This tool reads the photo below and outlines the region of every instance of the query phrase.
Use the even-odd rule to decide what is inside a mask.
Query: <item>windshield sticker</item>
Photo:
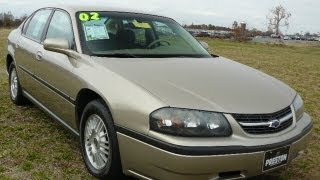
[[[141,22],[142,23],[138,22],[133,22],[133,25],[138,28],[151,29],[151,27],[149,23],[145,23]]]
[[[84,26],[85,33],[86,39],[86,41],[99,40],[105,40],[110,39],[110,38],[107,31],[106,27],[103,25],[92,25],[88,26]]]
[[[79,19],[82,21],[89,21],[96,20],[100,20],[100,14],[96,12],[93,12],[89,13],[80,13],[79,15]]]

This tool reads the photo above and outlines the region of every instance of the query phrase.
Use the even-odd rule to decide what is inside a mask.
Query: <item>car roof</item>
[[[125,8],[113,6],[108,6],[104,4],[102,6],[101,4],[97,5],[90,5],[72,4],[65,4],[67,3],[59,4],[55,3],[50,5],[43,8],[57,8],[62,9],[67,11],[71,14],[82,11],[102,11],[119,12],[123,12],[134,13],[152,15],[157,16],[166,17],[166,16],[158,14],[151,12],[144,11],[131,8]]]

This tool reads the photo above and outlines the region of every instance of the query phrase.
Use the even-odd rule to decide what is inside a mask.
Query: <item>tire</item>
[[[8,78],[9,84],[9,92],[10,98],[13,102],[15,104],[20,106],[21,105],[25,105],[28,101],[23,95],[22,90],[17,74],[16,68],[14,64],[15,63],[11,63],[10,67],[9,68],[9,80]]]
[[[94,100],[88,104],[85,108],[81,117],[80,128],[80,140],[82,155],[86,166],[89,172],[94,176],[98,178],[107,179],[118,179],[123,177],[119,150],[117,137],[112,118],[110,113],[106,107],[105,103],[101,100]],[[108,151],[105,147],[109,147]],[[106,151],[108,154],[107,156]]]

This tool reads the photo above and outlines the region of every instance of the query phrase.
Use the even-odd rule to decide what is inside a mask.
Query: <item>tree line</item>
[[[0,28],[12,28],[17,27],[29,16],[25,15],[24,15],[20,17],[15,17],[9,10],[8,12],[0,13]]]
[[[232,29],[227,27],[217,26],[210,24],[209,25],[205,24],[197,25],[192,23],[191,25],[184,25],[183,24],[184,28],[196,29],[211,30],[226,31],[231,31]]]

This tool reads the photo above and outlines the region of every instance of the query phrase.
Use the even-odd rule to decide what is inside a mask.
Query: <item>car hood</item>
[[[179,58],[157,59],[142,59],[102,58],[93,58],[97,63],[114,72],[128,80],[142,87],[167,104],[172,107],[186,108],[231,113],[244,113],[248,114],[267,113],[273,113],[289,106],[294,99],[296,92],[288,86],[278,80],[259,71],[231,60],[220,57],[218,58]]]

